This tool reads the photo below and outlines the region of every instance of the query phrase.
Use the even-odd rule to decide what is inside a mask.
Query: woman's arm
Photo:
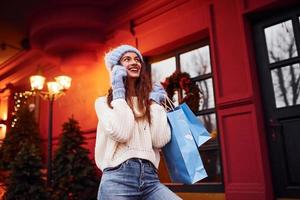
[[[134,116],[132,111],[125,100],[123,99],[117,99],[112,101],[113,110],[107,105],[105,98],[101,97],[96,100],[95,105],[96,112],[99,120],[99,123],[103,123],[102,124],[104,128],[104,132],[112,139],[118,142],[119,142],[123,143],[128,141],[131,137],[133,132],[134,122]]]
[[[161,148],[167,144],[170,140],[171,138],[171,134],[170,127],[167,121],[167,116],[166,112],[162,106],[154,102],[153,102],[150,107],[151,119],[151,125],[150,127],[152,140],[152,144],[154,148]]]

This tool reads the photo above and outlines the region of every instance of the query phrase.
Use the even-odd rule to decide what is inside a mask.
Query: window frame
[[[296,105],[276,108],[276,103],[271,75],[271,70],[296,63],[300,63],[300,28],[295,29],[295,21],[293,16],[297,14],[297,26],[300,26],[300,11],[299,6],[293,6],[293,4],[288,4],[286,5],[271,11],[263,11],[260,13],[249,14],[248,18],[252,24],[253,47],[256,64],[256,69],[258,77],[261,100],[263,107],[264,124],[266,128],[266,134],[267,142],[272,145],[268,145],[268,157],[270,164],[270,169],[272,177],[274,192],[275,197],[289,198],[298,197],[300,193],[298,185],[294,184],[290,184],[289,177],[291,175],[287,175],[286,169],[288,166],[287,162],[289,162],[287,158],[284,143],[281,137],[284,133],[281,127],[285,126],[284,121],[294,119],[299,115],[300,105]],[[266,44],[266,40],[264,30],[269,27],[283,22],[288,20],[292,20],[294,34],[298,56],[270,64],[268,58],[268,52]],[[273,134],[275,129],[276,135],[276,141],[274,143]],[[280,140],[277,139],[279,135]],[[294,5],[300,5],[298,3]]]
[[[265,61],[265,65],[267,66],[270,71],[281,68],[291,65],[296,64],[300,64],[300,28],[296,28],[296,27],[300,27],[300,16],[297,10],[296,10],[282,16],[271,17],[270,19],[266,21],[262,27],[263,31],[264,30],[269,27],[282,23],[286,21],[291,20],[293,29],[293,32],[295,40],[295,44],[298,55],[294,57],[289,58],[282,60],[276,62],[270,63],[268,57]],[[283,110],[287,108],[300,107],[300,104],[281,107],[277,107],[276,105],[276,101],[274,87],[273,90],[269,91],[270,95],[274,96],[274,102],[272,102],[275,106],[275,108],[279,110]],[[267,57],[268,55],[267,43],[265,33],[262,39],[263,45],[263,49],[265,52]]]
[[[221,164],[220,162],[221,168],[221,182],[202,182],[195,184],[191,185],[187,185],[178,183],[162,183],[169,187],[172,191],[177,192],[204,192],[213,193],[224,192],[224,181],[222,161],[222,155],[220,146],[220,142],[218,142],[218,145],[214,144],[208,144],[199,148],[200,153],[201,152],[214,148],[218,151],[220,158]],[[146,58],[146,65],[148,74],[151,80],[151,64],[157,62],[173,57],[175,57],[176,70],[180,71],[180,55],[187,52],[203,47],[207,45],[209,46],[209,53],[211,59],[211,45],[208,39],[202,41],[196,42],[192,44],[181,47],[160,55],[155,56]],[[197,82],[212,79],[213,87],[214,91],[213,96],[214,94],[214,102],[215,100],[215,84],[213,74],[214,74],[213,65],[211,61],[211,72],[207,74],[196,76],[198,77],[191,78],[192,81]],[[217,117],[216,102],[213,108],[209,108],[204,110],[199,111],[195,113],[197,117],[201,115],[216,114],[216,121]],[[179,99],[182,99],[182,90],[178,93]],[[219,130],[217,120],[216,122],[216,127],[219,132]],[[220,141],[219,133],[217,136],[217,140]]]

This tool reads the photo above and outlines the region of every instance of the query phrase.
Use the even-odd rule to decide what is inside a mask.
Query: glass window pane
[[[297,53],[294,35],[292,23],[291,19],[287,21],[283,22],[269,27],[264,29],[266,39],[268,54],[270,64],[276,62],[290,58],[295,57],[298,55]]]
[[[167,59],[154,63],[151,64],[151,78],[153,83],[156,82],[162,82],[168,77],[176,70],[176,66],[175,57],[172,57]]]
[[[200,152],[202,159],[203,162],[208,175],[209,176],[202,181],[205,182],[221,182],[222,180],[221,175],[221,167],[220,156],[218,140],[217,133],[217,125],[216,116],[215,112],[210,114],[202,115],[198,116],[198,117],[203,124],[210,133],[212,138],[203,145],[200,148]]]
[[[272,80],[276,103],[276,107],[278,108],[300,104],[299,91],[300,93],[300,65],[298,64],[293,64],[295,65],[286,66],[281,68],[275,69],[274,68],[271,72]]]
[[[210,78],[205,80],[196,82],[199,88],[201,93],[202,93],[201,96],[202,97],[200,100],[199,107],[199,111],[215,107],[214,96],[214,92],[212,78]]]
[[[181,71],[189,73],[192,78],[201,75],[211,73],[210,54],[209,45],[206,45],[206,46],[184,53],[180,55],[180,61]]]
[[[200,181],[202,182],[206,182],[221,183],[222,181],[221,163],[220,154],[219,148],[208,148],[210,149],[200,150],[201,157],[208,176],[204,179]]]
[[[198,117],[199,119],[203,124],[208,131],[209,132],[212,134],[216,134],[217,129],[216,120],[216,114],[214,113],[210,114],[204,115],[199,115]]]

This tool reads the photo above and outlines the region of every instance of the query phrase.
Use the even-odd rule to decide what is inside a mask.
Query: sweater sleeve
[[[97,127],[96,135],[95,148],[94,154],[95,160],[95,162],[98,168],[101,169],[101,165],[100,156],[102,152],[101,146],[100,143],[101,145],[100,136],[100,122],[98,122]]]
[[[117,99],[112,101],[113,110],[109,107],[108,106],[106,102],[106,98],[102,97],[101,97],[96,100],[95,104],[95,108],[99,122],[100,124],[101,122],[104,128],[104,132],[112,139],[118,142],[119,142],[123,143],[128,141],[131,137],[133,133],[134,123],[134,116],[132,111],[125,100],[123,99]]]
[[[150,106],[151,120],[151,127],[150,125],[151,132],[152,144],[154,148],[161,148],[167,144],[170,140],[171,138],[171,134],[170,127],[167,120],[167,116],[166,112],[163,107],[156,103],[154,103]]]

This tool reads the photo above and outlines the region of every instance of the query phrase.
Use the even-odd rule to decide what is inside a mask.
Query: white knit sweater
[[[102,170],[108,167],[114,167],[131,158],[140,158],[148,160],[152,162],[157,169],[158,167],[160,159],[159,150],[161,148],[169,142],[171,137],[170,128],[167,122],[167,118],[166,113],[163,107],[155,103],[150,106],[151,122],[152,122],[150,126],[146,119],[140,118],[135,119],[133,112],[127,103],[124,99],[117,99],[112,101],[113,110],[108,106],[106,101],[106,97],[99,97],[95,103],[95,107],[98,118],[98,122],[95,149],[95,160],[98,168]],[[137,110],[137,101],[136,97],[133,97],[134,110]]]

